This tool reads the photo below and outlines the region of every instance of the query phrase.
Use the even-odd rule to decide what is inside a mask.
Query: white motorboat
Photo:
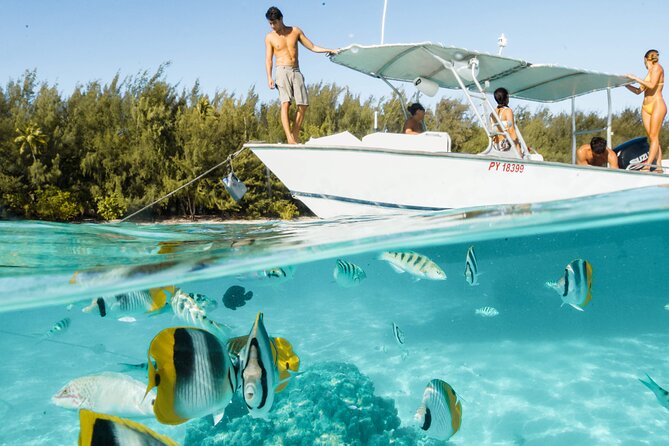
[[[611,138],[611,116],[610,89],[627,84],[629,80],[622,76],[551,65],[538,65],[515,59],[431,43],[364,46],[352,45],[331,58],[334,62],[382,80],[394,89],[390,81],[411,82],[427,94],[435,94],[439,87],[463,91],[471,109],[488,136],[489,144],[477,155],[451,152],[451,139],[447,132],[427,132],[417,135],[376,132],[359,139],[348,132],[312,139],[303,145],[252,143],[246,144],[287,187],[295,198],[300,200],[321,218],[416,211],[441,210],[486,205],[533,203],[577,197],[669,183],[669,175],[543,161],[542,156],[527,147],[518,128],[523,152],[522,158],[515,150],[501,151],[491,142],[498,134],[511,142],[507,132],[494,132],[489,116],[499,122],[499,118],[489,99],[489,93],[503,85],[514,98],[542,102],[553,102],[571,99],[573,113],[575,96],[607,89],[609,101],[609,118],[606,130],[610,148]],[[626,162],[631,168],[648,158],[642,154]],[[577,132],[572,118],[572,147],[575,154]]]

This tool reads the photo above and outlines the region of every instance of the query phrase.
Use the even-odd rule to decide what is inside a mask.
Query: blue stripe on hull
[[[362,205],[369,206],[393,209],[402,209],[420,211],[440,211],[449,209],[451,208],[443,208],[419,206],[405,205],[390,203],[357,199],[324,194],[318,194],[292,191],[291,194],[296,198],[304,197],[311,198],[316,198],[342,202]]]

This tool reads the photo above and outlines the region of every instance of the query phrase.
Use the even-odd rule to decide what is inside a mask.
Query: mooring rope
[[[231,163],[231,161],[245,149],[243,146],[242,148],[228,156],[224,161],[209,169],[188,182],[182,185],[176,189],[163,196],[149,204],[143,207],[139,210],[123,218],[120,222],[124,222],[128,220],[134,216],[140,213],[159,202],[191,184],[205,176],[219,167],[227,163]]]

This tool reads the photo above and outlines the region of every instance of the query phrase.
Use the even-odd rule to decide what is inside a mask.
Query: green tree
[[[37,162],[36,156],[39,152],[40,148],[46,145],[46,136],[36,124],[30,122],[24,129],[16,128],[17,137],[13,141],[19,145],[19,153],[23,155],[27,148],[32,156],[34,162]]]

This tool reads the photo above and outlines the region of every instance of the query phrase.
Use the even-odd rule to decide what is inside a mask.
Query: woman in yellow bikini
[[[659,52],[656,50],[648,50],[644,57],[644,62],[648,72],[647,76],[643,80],[629,73],[626,77],[640,84],[640,87],[636,87],[626,84],[626,88],[636,94],[644,93],[644,99],[642,107],[642,118],[648,137],[650,146],[647,164],[657,164],[656,172],[662,172],[661,164],[662,162],[662,152],[659,140],[659,134],[662,124],[667,112],[667,108],[662,96],[662,92],[664,83],[664,72],[663,68],[659,63]]]

